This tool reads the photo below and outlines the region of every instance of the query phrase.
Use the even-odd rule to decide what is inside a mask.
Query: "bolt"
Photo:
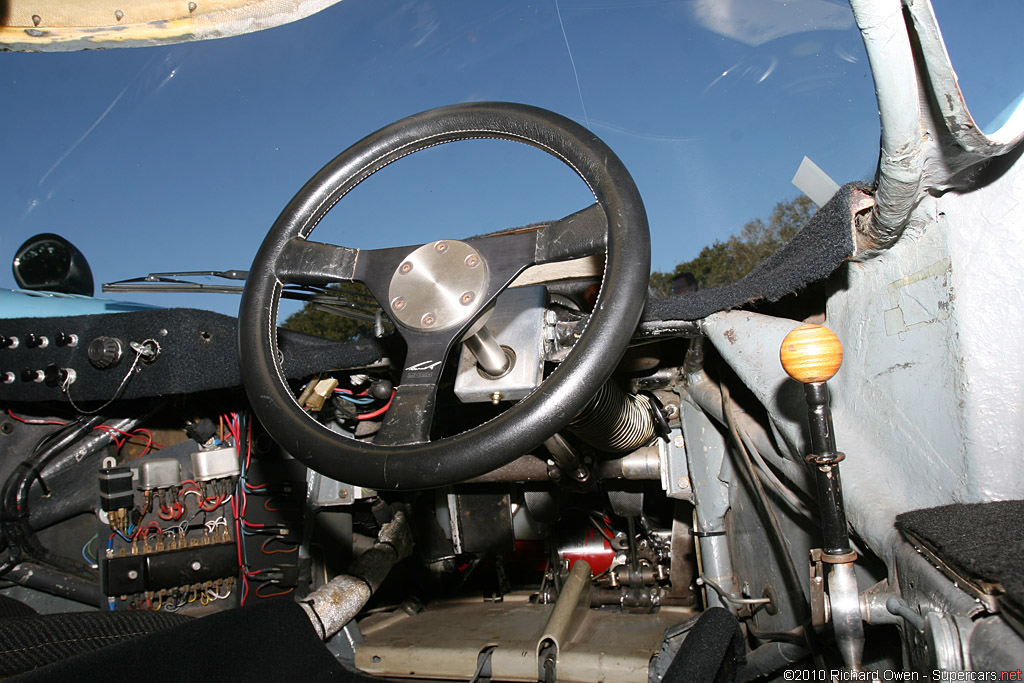
[[[196,560],[191,563],[190,568],[194,571],[199,571],[202,567],[200,561]]]
[[[471,292],[466,292],[461,295],[460,300],[461,305],[469,305],[473,301],[475,297],[475,293],[470,291]]]
[[[431,327],[435,325],[437,321],[436,316],[432,313],[427,313],[422,316],[421,320],[421,324],[425,327]]]
[[[339,498],[341,499],[345,499],[349,497],[349,493],[348,489],[343,488],[339,490]]]
[[[678,435],[674,438],[673,445],[677,448],[683,448],[685,443],[683,436]]]
[[[449,246],[447,242],[443,241],[439,241],[435,243],[435,249],[438,253],[442,253],[446,252]]]
[[[674,417],[678,414],[679,410],[679,406],[674,403],[669,403],[664,406],[666,416],[670,418]]]
[[[403,310],[406,304],[406,300],[402,297],[396,297],[392,302],[392,306],[394,310],[398,311]]]
[[[678,477],[677,484],[680,489],[685,490],[690,488],[690,480],[686,477]]]
[[[502,398],[502,394],[499,392],[493,392],[491,395],[491,401],[493,405],[498,405]]]
[[[466,266],[470,268],[474,268],[478,266],[480,262],[480,260],[478,256],[474,254],[471,254],[466,257],[465,262]]]
[[[584,467],[580,467],[575,470],[573,474],[575,479],[580,482],[585,482],[589,478],[589,474],[588,470]]]
[[[138,578],[139,574],[137,570],[132,569],[128,571],[127,576],[130,580],[135,580]]]
[[[411,271],[413,267],[411,262],[405,261],[407,262],[402,263],[398,271],[402,274],[407,274]]]

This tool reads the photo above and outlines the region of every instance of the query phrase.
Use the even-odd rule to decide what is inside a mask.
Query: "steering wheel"
[[[333,479],[372,489],[416,489],[452,484],[489,472],[530,451],[567,424],[609,378],[637,326],[645,301],[650,267],[650,241],[646,214],[637,188],[623,164],[599,138],[575,122],[547,110],[519,104],[483,102],[442,107],[408,117],[371,134],[334,158],[295,195],[269,231],[252,263],[242,296],[239,319],[239,345],[241,374],[252,408],[271,436],[299,461]],[[505,139],[532,145],[564,161],[588,184],[598,204],[550,224],[461,240],[441,240],[418,246],[362,250],[310,241],[309,235],[334,204],[370,175],[408,154],[451,141],[483,138]],[[580,257],[605,252],[605,272],[594,311],[570,354],[535,391],[486,423],[454,436],[429,440],[438,383],[448,352],[502,291],[528,266]],[[302,410],[284,378],[277,348],[277,312],[283,284],[330,284],[344,281],[362,281],[390,316],[409,347],[400,381],[374,443],[352,439],[328,429]],[[420,275],[419,286],[408,287],[405,276]]]

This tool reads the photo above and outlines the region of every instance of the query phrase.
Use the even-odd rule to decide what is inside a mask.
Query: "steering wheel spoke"
[[[396,389],[380,430],[374,440],[375,445],[406,445],[430,442],[430,432],[436,403],[437,385],[433,383],[421,384],[403,384]]]
[[[275,267],[275,275],[282,284],[325,286],[332,283],[355,280],[356,267],[361,253],[359,249],[338,246],[294,237],[285,244]]]
[[[537,265],[561,261],[604,253],[607,246],[608,221],[600,205],[595,204],[542,227],[538,230],[534,260]]]

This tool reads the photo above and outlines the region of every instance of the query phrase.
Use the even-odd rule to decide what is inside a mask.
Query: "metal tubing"
[[[851,0],[851,6],[863,38],[874,81],[881,125],[881,148],[872,224],[873,246],[886,247],[899,236],[918,200],[923,176],[922,128],[916,67],[900,0]]]
[[[828,579],[830,611],[836,642],[847,668],[854,673],[860,671],[865,639],[860,603],[859,590],[853,563],[832,564]]]
[[[505,374],[509,368],[510,362],[504,351],[487,327],[481,327],[475,334],[466,339],[464,343],[476,358],[479,366],[489,375],[497,377]]]

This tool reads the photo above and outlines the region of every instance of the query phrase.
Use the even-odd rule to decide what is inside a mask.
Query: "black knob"
[[[43,335],[37,335],[33,333],[30,333],[25,336],[25,343],[27,347],[34,348],[36,347],[41,348],[46,348],[49,344],[49,339]]]
[[[44,379],[47,385],[52,387],[65,384],[66,382],[70,383],[74,381],[74,370],[60,367],[52,363],[44,369]],[[70,377],[70,382],[68,381]]]
[[[44,371],[26,368],[22,370],[21,377],[23,382],[41,382],[45,380]]]
[[[102,336],[94,339],[90,342],[87,353],[90,362],[95,368],[102,369],[111,367],[119,363],[123,355],[123,344],[119,339],[111,337]]]
[[[78,343],[78,334],[60,332],[55,337],[55,343],[59,346],[75,347]]]
[[[14,336],[10,336],[0,335],[0,348],[16,348],[19,344],[18,337]]]

